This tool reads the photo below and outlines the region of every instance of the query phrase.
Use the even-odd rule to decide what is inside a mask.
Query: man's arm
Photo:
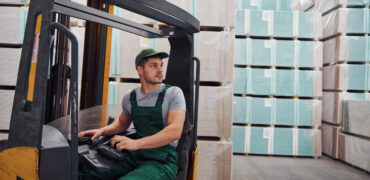
[[[185,111],[181,110],[171,110],[168,114],[168,125],[160,131],[154,135],[135,140],[129,138],[124,136],[115,136],[112,140],[112,147],[115,143],[116,145],[117,150],[121,151],[123,149],[131,150],[146,149],[160,147],[168,144],[176,140],[180,139],[185,119]]]
[[[128,128],[131,124],[132,121],[130,117],[125,115],[124,113],[120,113],[122,114],[112,123],[111,124],[104,127],[98,129],[94,129],[85,131],[79,133],[78,136],[80,138],[87,135],[91,135],[92,137],[91,139],[93,140],[103,135],[105,136],[114,135],[122,132]]]

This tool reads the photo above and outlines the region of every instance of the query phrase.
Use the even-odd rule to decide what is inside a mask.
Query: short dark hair
[[[144,58],[146,59],[142,59],[139,63],[138,66],[142,66],[140,67],[144,68],[146,62],[147,63],[149,59],[150,58]]]
[[[143,69],[146,63],[147,63],[150,58],[161,58],[162,60],[162,57],[157,55],[158,56],[151,56],[143,59],[139,62],[138,66],[141,66]]]

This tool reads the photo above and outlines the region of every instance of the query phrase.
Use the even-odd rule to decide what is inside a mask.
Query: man
[[[186,105],[183,93],[180,88],[162,84],[163,78],[163,58],[167,58],[168,54],[164,52],[157,52],[152,49],[144,49],[137,55],[135,63],[139,76],[141,85],[130,92],[126,93],[122,101],[122,105],[123,111],[118,119],[109,125],[99,129],[90,130],[79,133],[79,137],[90,135],[93,140],[102,135],[114,135],[124,131],[133,123],[139,139],[133,139],[123,136],[116,136],[111,140],[111,145],[116,147],[117,151],[128,150],[128,157],[123,161],[115,165],[108,171],[100,173],[96,172],[91,172],[79,177],[82,179],[118,179],[122,180],[127,179],[146,179],[150,180],[161,179],[173,179],[177,174],[178,169],[176,148],[179,137],[180,138],[185,118]]]

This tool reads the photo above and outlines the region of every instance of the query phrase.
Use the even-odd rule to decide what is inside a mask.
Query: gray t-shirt
[[[184,96],[182,91],[179,87],[173,86],[172,86],[166,91],[162,105],[162,118],[164,126],[165,127],[167,126],[168,122],[167,120],[168,112],[172,110],[182,110],[186,111],[186,105]],[[150,107],[154,107],[156,102],[158,98],[159,93],[164,89],[165,85],[163,83],[160,88],[157,90],[153,92],[146,94],[145,94],[141,91],[141,87],[140,85],[135,89],[136,91],[136,97],[138,106]],[[126,92],[124,96],[122,101],[122,105],[123,113],[127,116],[131,116],[131,109],[130,94],[131,90],[127,92]],[[177,140],[170,144],[176,147],[177,145]]]

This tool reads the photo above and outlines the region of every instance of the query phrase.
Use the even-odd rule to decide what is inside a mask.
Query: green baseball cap
[[[141,61],[141,60],[151,57],[158,57],[164,59],[162,58],[166,58],[169,57],[167,53],[163,52],[158,52],[153,49],[149,48],[147,49],[143,49],[136,57],[135,63],[136,67],[138,66]]]

